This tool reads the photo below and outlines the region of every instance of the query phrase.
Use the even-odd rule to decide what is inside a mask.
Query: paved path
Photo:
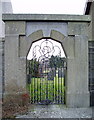
[[[92,108],[65,108],[64,106],[60,105],[47,105],[49,106],[43,105],[34,105],[36,106],[32,105],[30,109],[30,110],[27,115],[18,115],[17,118],[92,118]]]

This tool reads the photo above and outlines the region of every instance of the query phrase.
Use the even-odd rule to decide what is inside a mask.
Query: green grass
[[[38,101],[43,100],[45,100],[47,97],[48,95],[48,99],[53,101],[57,101],[62,99],[63,97],[64,99],[64,89],[65,91],[64,83],[64,78],[59,78],[56,76],[52,82],[52,80],[48,80],[45,78],[31,78],[31,84],[28,85],[28,88],[30,93],[31,101],[34,102],[34,100],[38,102]]]

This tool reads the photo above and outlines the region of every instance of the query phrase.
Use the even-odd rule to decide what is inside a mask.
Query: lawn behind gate
[[[55,78],[54,76],[54,80],[47,80],[47,78],[31,78],[31,84],[28,85],[28,87],[30,94],[31,102],[33,103],[37,103],[42,100],[48,99],[52,101],[54,102],[52,103],[60,103],[64,102],[64,97],[65,89],[64,84],[64,80],[63,76],[61,79],[59,76],[59,79],[57,75]]]

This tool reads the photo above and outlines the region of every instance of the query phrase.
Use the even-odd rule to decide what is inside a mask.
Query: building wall
[[[2,20],[2,14],[5,13],[13,13],[11,1],[9,0],[1,0],[0,3],[0,100],[2,97],[2,93],[4,90],[4,85],[3,87],[4,83],[4,45],[5,31],[5,24]]]
[[[12,13],[12,6],[10,0],[0,0],[0,120],[2,116],[2,101],[4,90],[4,43],[5,31],[4,33],[5,29],[5,25],[3,21],[2,20],[2,13]]]
[[[89,32],[88,30],[89,36],[89,47],[88,45],[89,49],[89,84],[90,98],[90,105],[93,106],[94,106],[94,75],[93,77],[94,73],[94,61],[93,63],[94,59],[93,55],[94,57],[93,53],[94,54],[92,51],[94,51],[94,1],[92,1],[90,5],[89,11],[88,9],[86,9],[90,12],[88,13],[91,17],[91,21],[89,25]]]
[[[12,7],[11,0],[2,0],[2,13],[13,13],[13,8]]]
[[[2,27],[2,15],[1,2],[0,3],[0,120],[2,116],[2,103],[1,105],[2,101],[2,68],[1,70],[2,66],[2,57],[1,52],[2,48],[1,50],[1,45],[2,37],[1,39]]]

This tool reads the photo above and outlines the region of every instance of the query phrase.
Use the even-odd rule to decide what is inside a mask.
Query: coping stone
[[[15,21],[19,20],[26,21],[32,21],[30,20],[35,21],[39,21],[37,20],[42,21],[81,21],[86,22],[84,21],[89,22],[91,21],[91,19],[90,15],[72,15],[58,14],[3,14],[2,16],[2,20],[5,21],[17,20]]]

